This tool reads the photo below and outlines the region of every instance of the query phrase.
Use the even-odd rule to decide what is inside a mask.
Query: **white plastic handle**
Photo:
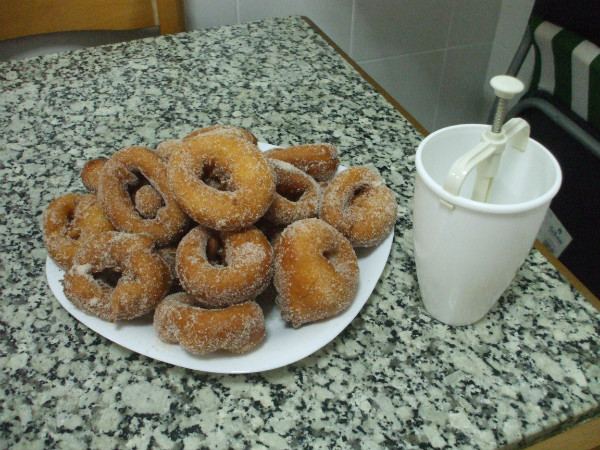
[[[489,196],[491,185],[498,169],[502,153],[509,142],[520,151],[525,151],[528,142],[530,131],[529,123],[520,118],[513,118],[502,127],[501,133],[492,133],[490,128],[483,134],[481,142],[454,162],[445,180],[444,189],[451,194],[458,196],[466,177],[473,169],[477,167],[477,176],[473,190],[472,199],[478,201],[485,202]]]

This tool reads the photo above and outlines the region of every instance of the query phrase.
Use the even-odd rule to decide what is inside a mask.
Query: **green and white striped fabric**
[[[554,96],[570,108],[574,112],[600,132],[600,48],[575,33],[533,16],[530,23],[533,31],[535,54],[535,65],[531,90],[543,90]]]

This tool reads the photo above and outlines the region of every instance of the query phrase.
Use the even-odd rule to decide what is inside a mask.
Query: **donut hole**
[[[65,234],[74,240],[78,240],[80,238],[81,230],[76,226],[75,221],[75,210],[69,210],[66,215],[66,225],[65,223],[66,230]]]
[[[337,272],[342,272],[344,269],[343,255],[339,252],[337,247],[333,247],[325,250],[322,253],[322,255],[333,268]]]
[[[95,280],[100,283],[108,286],[113,289],[117,286],[122,274],[114,268],[106,268],[101,271],[92,273]]]
[[[340,260],[340,256],[338,251],[336,247],[328,249],[327,249],[322,252],[322,256],[326,259],[328,263],[334,267],[337,271],[339,264]]]
[[[332,249],[327,249],[322,252],[322,256],[327,260],[330,261],[335,257],[337,252],[336,251],[333,247]]]
[[[162,196],[159,192],[155,190],[153,186],[149,184],[144,184],[137,189],[134,194],[133,201],[135,207],[142,217],[149,219],[155,218],[161,208],[166,206]]]
[[[368,193],[369,189],[370,189],[368,185],[361,185],[354,190],[348,201],[348,206],[351,206],[358,201]]]
[[[306,191],[304,188],[295,187],[284,184],[277,184],[276,189],[277,194],[292,202],[298,202],[302,197]]]
[[[219,191],[228,191],[230,192],[234,190],[231,184],[231,175],[227,169],[219,165],[213,160],[207,160],[200,169],[199,177],[203,183]]]
[[[227,265],[225,254],[225,247],[222,240],[219,235],[215,233],[216,234],[211,235],[207,241],[206,250],[207,260],[212,266],[219,267],[226,267]]]

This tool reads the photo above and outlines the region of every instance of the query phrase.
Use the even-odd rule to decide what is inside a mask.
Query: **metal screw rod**
[[[498,102],[493,121],[491,131],[494,133],[500,133],[507,113],[507,109],[508,99],[502,98],[498,98]]]

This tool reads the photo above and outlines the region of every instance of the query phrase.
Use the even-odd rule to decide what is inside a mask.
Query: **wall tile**
[[[447,126],[462,123],[484,123],[488,113],[486,109],[488,106],[483,97],[483,91],[488,63],[492,45],[491,43],[485,43],[447,49],[441,85],[441,89],[434,121],[434,130]]]
[[[184,0],[184,10],[186,18],[186,26],[188,30],[210,28],[225,25],[229,25],[237,23],[237,4],[236,0]]]
[[[368,60],[434,50],[444,48],[446,44],[451,15],[448,8],[449,2],[445,0],[355,0],[354,23],[351,56],[358,61]]]
[[[239,18],[240,22],[246,22],[271,17],[282,17],[292,15],[302,15],[308,17],[320,28],[338,45],[349,54],[350,46],[350,38],[352,14],[352,0],[337,0],[333,1],[313,0],[238,0]]]
[[[506,71],[513,57],[514,53],[509,51],[502,46],[494,45],[491,52],[489,61],[488,70],[488,77],[490,80],[493,76],[506,73]]]
[[[493,76],[505,73],[520,43],[526,27],[527,22],[533,6],[534,0],[502,0],[500,13],[487,70],[486,82],[484,86],[483,98],[491,108],[494,97],[489,81]],[[522,69],[518,76],[525,84],[527,89],[533,70],[533,53],[531,50],[524,63]],[[509,103],[509,107],[516,103],[516,98]]]
[[[533,5],[533,0],[502,0],[498,23],[494,39],[495,45],[499,45],[512,52],[516,51],[525,30],[526,24],[531,13]]]
[[[444,50],[408,55],[380,60],[374,60],[361,63],[361,67],[368,73],[418,121],[426,130],[432,130],[434,123],[434,114],[438,96],[444,57]]]
[[[494,38],[500,12],[501,0],[456,0],[451,22],[448,43],[448,47],[478,43],[491,42]]]

